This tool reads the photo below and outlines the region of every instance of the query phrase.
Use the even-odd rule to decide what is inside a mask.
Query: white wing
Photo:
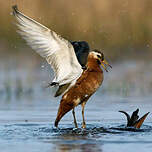
[[[55,79],[52,81],[59,83],[59,85],[70,83],[74,80],[75,80],[81,75],[82,71],[81,66],[78,61],[75,54],[73,46],[66,40],[49,29],[18,11],[17,6],[13,6],[13,13],[16,18],[18,22],[19,31],[18,31],[21,35],[34,50],[47,60],[47,61],[51,66],[53,69],[55,73]]]

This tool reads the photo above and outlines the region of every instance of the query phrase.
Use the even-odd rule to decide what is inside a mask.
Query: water
[[[148,112],[151,112],[152,108],[151,92],[152,86],[151,73],[152,75],[151,65],[143,71],[144,64],[131,63],[114,65],[111,73],[105,75],[105,80],[103,85],[91,98],[86,104],[85,113],[87,128],[85,129],[81,129],[81,124],[82,120],[81,113],[81,108],[80,106],[76,108],[76,115],[79,127],[78,129],[72,128],[74,127],[72,113],[70,112],[60,121],[58,130],[54,126],[54,120],[55,120],[60,98],[54,98],[53,95],[55,89],[46,89],[45,86],[50,80],[48,66],[42,63],[43,69],[37,69],[36,67],[32,67],[32,69],[20,69],[15,68],[6,70],[8,68],[1,67],[2,74],[0,76],[0,93],[1,97],[0,102],[0,152],[28,152],[26,151],[35,152],[49,152],[53,151],[60,152],[75,152],[79,151],[92,152],[135,152],[152,151],[152,114],[150,113],[144,123],[141,129],[127,128],[125,127],[126,123],[126,119],[124,115],[118,112],[120,109],[131,113],[138,108],[140,109],[139,115],[141,116]]]

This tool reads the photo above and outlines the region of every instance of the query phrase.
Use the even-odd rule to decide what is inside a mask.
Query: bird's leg
[[[74,120],[75,128],[78,128],[77,121],[76,120],[74,108],[73,109],[72,111]]]
[[[82,105],[82,116],[83,120],[82,124],[82,128],[86,128],[86,125],[84,115],[84,110],[86,102],[82,102],[81,107]]]

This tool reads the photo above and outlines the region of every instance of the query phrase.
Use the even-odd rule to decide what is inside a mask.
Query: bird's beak
[[[135,128],[139,129],[143,123],[147,116],[150,112],[147,113],[142,117],[138,120],[136,122],[134,125]]]
[[[107,67],[113,68],[112,67],[106,60],[102,60],[104,61],[101,61],[101,65],[104,69],[107,73],[108,72]]]

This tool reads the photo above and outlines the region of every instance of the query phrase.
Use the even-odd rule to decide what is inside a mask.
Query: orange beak
[[[137,121],[134,125],[134,127],[139,129],[143,123],[147,116],[150,112],[147,113]]]
[[[112,68],[112,67],[106,60],[102,60],[104,61],[101,61],[101,65],[104,69],[107,73],[108,71],[107,69],[108,67]]]

